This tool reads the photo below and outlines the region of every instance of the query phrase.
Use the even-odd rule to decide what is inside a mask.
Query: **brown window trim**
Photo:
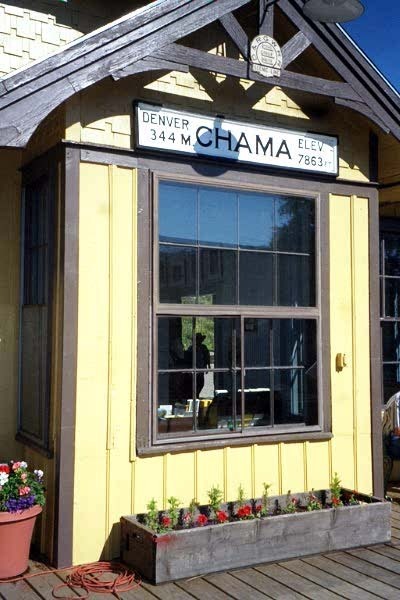
[[[138,336],[140,342],[138,353],[137,424],[136,440],[137,454],[143,456],[188,450],[248,445],[254,443],[274,443],[283,441],[326,440],[332,437],[331,428],[329,344],[329,296],[328,292],[329,274],[328,263],[329,257],[328,190],[323,190],[313,182],[309,185],[282,177],[266,175],[243,175],[243,168],[227,168],[221,175],[221,167],[199,162],[161,161],[151,160],[142,160],[138,172]],[[252,432],[213,435],[168,439],[155,439],[153,427],[154,421],[152,395],[153,363],[150,339],[155,308],[153,293],[153,263],[154,259],[153,238],[153,195],[160,179],[231,187],[237,189],[283,193],[316,198],[316,276],[317,298],[316,308],[275,307],[270,310],[271,316],[292,316],[317,318],[319,329],[318,349],[319,369],[318,407],[320,420],[318,426],[304,428],[299,427],[271,432],[271,428]],[[177,313],[178,307],[163,307],[163,312]],[[242,307],[242,312],[255,314],[258,309]],[[198,307],[193,305],[193,311],[199,313]],[[269,311],[263,308],[263,315]]]

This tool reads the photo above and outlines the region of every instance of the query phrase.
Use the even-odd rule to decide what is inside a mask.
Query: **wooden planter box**
[[[130,565],[148,580],[155,584],[221,571],[309,555],[388,542],[391,538],[391,528],[390,524],[391,504],[375,498],[358,494],[356,498],[367,503],[330,509],[281,515],[180,530],[157,534],[139,522],[135,516],[121,517],[121,555],[124,562]],[[270,498],[271,503],[279,502],[281,506],[286,506],[286,496]],[[306,494],[298,494],[295,498],[302,498]],[[319,495],[330,492],[313,492]]]

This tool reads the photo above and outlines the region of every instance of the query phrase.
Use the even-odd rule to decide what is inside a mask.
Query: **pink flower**
[[[29,494],[31,490],[29,486],[19,487],[19,495],[21,496]]]
[[[21,462],[19,461],[14,463],[13,463],[12,467],[13,471],[15,471],[21,467]]]
[[[25,482],[28,476],[27,473],[22,473],[21,476],[22,481]]]

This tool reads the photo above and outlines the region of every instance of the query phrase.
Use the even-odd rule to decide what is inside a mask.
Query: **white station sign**
[[[138,102],[136,106],[137,132],[137,147],[142,148],[204,156],[276,167],[334,175],[338,175],[338,141],[337,137],[305,132],[299,132],[228,120],[221,117],[212,117]]]

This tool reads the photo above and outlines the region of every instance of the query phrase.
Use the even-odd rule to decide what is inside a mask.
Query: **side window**
[[[47,450],[49,445],[49,430],[50,373],[51,355],[50,333],[51,315],[51,262],[52,258],[51,235],[51,208],[48,178],[44,178],[26,186],[23,202],[22,237],[22,275],[20,330],[20,365],[18,434]]]
[[[383,383],[384,402],[387,402],[392,395],[400,390],[400,219],[387,221],[383,220],[381,224],[381,237],[380,242],[381,250],[380,271],[381,293],[381,319],[382,341]]]

